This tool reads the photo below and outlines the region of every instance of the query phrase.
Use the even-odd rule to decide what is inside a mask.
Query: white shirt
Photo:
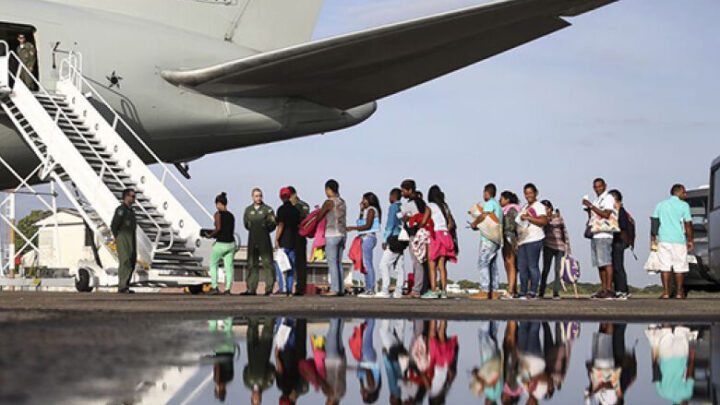
[[[615,204],[616,202],[614,197],[606,191],[595,199],[593,202],[593,206],[594,206],[601,210],[611,210],[615,216]],[[601,232],[593,235],[593,239],[613,239],[613,234],[609,232]],[[591,218],[594,218],[597,214],[591,211]]]
[[[524,205],[520,215],[517,216],[518,228],[518,244],[522,245],[544,240],[545,238],[545,233],[543,228],[534,224],[529,221],[522,221],[520,218],[522,214],[527,214],[531,207],[535,213],[534,217],[547,216],[547,211],[545,206],[537,201],[530,206],[528,204]]]
[[[444,216],[440,207],[440,206],[435,203],[429,203],[428,205],[431,210],[431,217],[434,223],[434,231],[448,231],[447,221]]]

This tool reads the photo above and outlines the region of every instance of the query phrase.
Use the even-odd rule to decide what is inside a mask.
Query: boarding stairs
[[[21,72],[29,72],[14,52],[6,51],[5,61],[0,55],[0,65],[19,66],[6,74],[10,81],[4,85],[0,80],[0,105],[13,123],[24,140],[42,163],[41,179],[55,182],[99,239],[104,242],[102,247],[112,252],[115,263],[102,263],[103,268],[117,268],[117,257],[112,241],[110,226],[115,210],[120,203],[124,188],[136,189],[136,203],[134,207],[138,224],[138,276],[133,279],[134,283],[158,285],[187,285],[197,283],[198,277],[206,277],[202,258],[196,255],[196,250],[209,242],[200,238],[201,226],[168,188],[178,189],[212,222],[212,216],[198,201],[130,126],[114,110],[81,74],[81,55],[71,54],[60,65],[60,77],[53,92],[45,89],[39,81],[33,78],[35,89],[31,90],[21,79]],[[121,133],[142,148],[143,155],[148,156],[161,176],[156,175],[126,142]]]

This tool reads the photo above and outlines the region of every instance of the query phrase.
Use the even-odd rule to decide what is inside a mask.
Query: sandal
[[[660,296],[659,299],[670,299],[670,297],[671,296],[667,295],[664,294]]]

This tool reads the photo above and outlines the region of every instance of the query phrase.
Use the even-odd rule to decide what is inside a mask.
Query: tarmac
[[[461,298],[441,300],[393,299],[365,299],[353,297],[331,298],[316,296],[294,297],[274,296],[270,297],[216,296],[158,293],[123,295],[107,293],[0,292],[0,323],[48,318],[103,317],[113,315],[121,317],[156,316],[165,319],[207,319],[223,316],[254,316],[273,315],[315,318],[339,317],[354,318],[385,318],[469,320],[493,319],[500,320],[559,320],[649,322],[694,322],[711,323],[720,321],[720,299],[702,297],[683,300],[662,300],[655,298],[634,298],[624,301],[593,300],[568,298],[558,301],[548,299],[531,301],[511,300],[478,301]]]

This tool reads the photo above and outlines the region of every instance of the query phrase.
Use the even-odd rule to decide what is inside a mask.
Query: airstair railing
[[[161,183],[164,184],[166,179],[170,179],[212,222],[213,216],[200,202],[180,180],[135,131],[116,111],[89,82],[82,74],[81,70],[78,67],[77,61],[74,62],[70,59],[65,59],[61,61],[60,72],[60,79],[69,81],[73,83],[81,94],[87,94],[86,90],[89,91],[93,98],[103,104],[112,115],[112,122],[108,122],[116,132],[119,125],[131,135],[148,154],[160,168],[162,172]]]
[[[18,63],[17,73],[9,72],[10,79],[17,83],[21,78],[22,72],[25,71],[34,83],[38,90],[36,93],[46,97],[56,110],[54,120],[57,125],[61,117],[65,119],[75,133],[95,156],[102,166],[99,176],[101,180],[107,172],[117,183],[126,188],[126,185],[94,148],[83,134],[57,103],[53,95],[48,92],[35,77],[33,74],[13,51],[8,51],[8,66],[11,59]],[[165,252],[170,250],[174,243],[174,230],[169,226],[169,241],[167,246],[160,248],[160,243],[163,233],[163,228],[145,209],[141,204],[136,204],[145,216],[157,230],[157,233],[153,245],[153,257],[155,252]],[[31,147],[40,155],[44,157],[42,160],[51,164],[47,150],[43,153],[30,142]]]

